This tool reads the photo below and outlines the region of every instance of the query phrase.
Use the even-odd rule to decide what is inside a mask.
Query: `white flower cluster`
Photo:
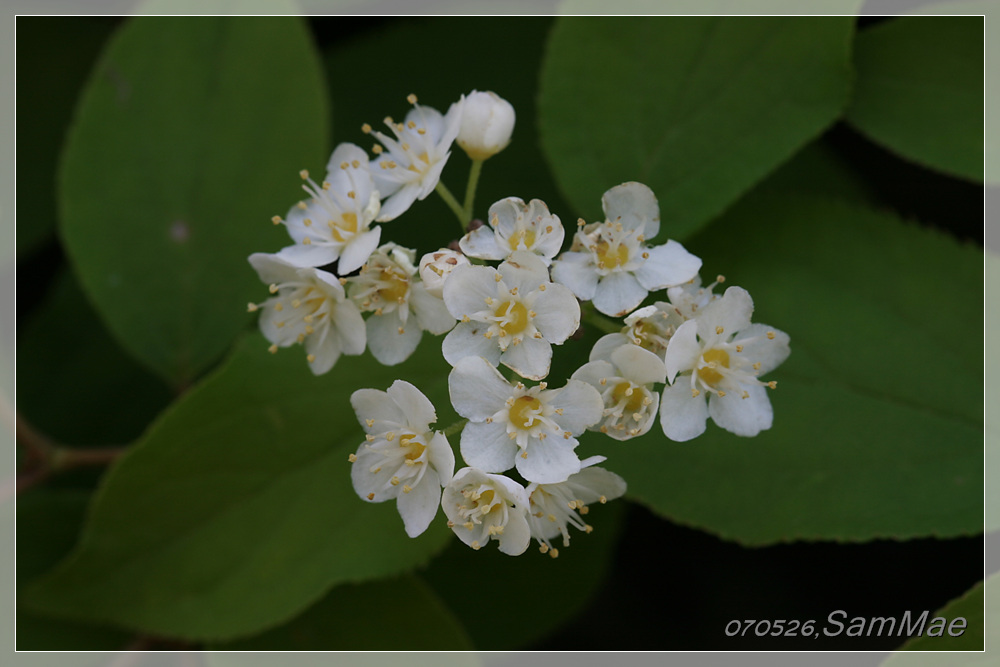
[[[455,535],[475,550],[496,539],[502,553],[523,554],[532,538],[553,558],[560,552],[551,542],[558,536],[569,546],[569,525],[589,533],[588,505],[623,496],[627,486],[621,477],[598,466],[606,457],[579,458],[578,439],[588,429],[621,441],[647,434],[657,418],[667,439],[684,442],[703,433],[709,416],[719,426],[740,436],[753,436],[772,425],[772,411],[762,376],[789,355],[788,335],[752,321],[753,303],[747,291],[731,286],[721,296],[700,282],[701,260],[675,241],[652,245],[660,227],[658,202],[648,186],[632,182],[613,187],[603,195],[604,222],[580,222],[569,249],[560,255],[565,238],[564,226],[542,201],[507,197],[490,206],[486,224],[473,228],[457,242],[461,252],[441,248],[416,260],[417,251],[381,241],[379,222],[392,221],[436,189],[467,225],[480,164],[509,144],[514,122],[513,107],[494,94],[473,91],[443,114],[408,98],[413,107],[402,123],[385,118],[391,136],[364,126],[362,130],[378,139],[371,158],[354,144],[338,145],[319,184],[302,171],[307,197],[274,223],[285,225],[294,243],[275,254],[256,253],[248,259],[273,296],[250,306],[272,350],[302,343],[313,373],[327,373],[341,354],[360,355],[367,347],[383,365],[399,364],[414,352],[424,332],[444,336],[441,354],[452,367],[448,380],[451,404],[464,421],[442,432],[430,429],[436,418],[434,406],[416,387],[400,378],[385,391],[360,388],[350,399],[367,438],[350,458],[354,490],[369,503],[395,499],[408,536],[423,534],[441,507]],[[597,341],[585,363],[559,389],[547,386],[554,350],[580,330],[582,319],[612,332]],[[464,211],[439,180],[455,140],[474,162]],[[455,472],[456,457],[446,435],[461,428],[459,450],[466,467]],[[639,309],[650,292],[665,290],[667,299]]]

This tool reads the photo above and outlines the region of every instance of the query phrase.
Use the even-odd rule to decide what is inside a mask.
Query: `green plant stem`
[[[466,224],[472,220],[475,197],[483,163],[483,160],[472,160],[466,191],[463,211]]]
[[[623,324],[605,316],[596,311],[590,303],[585,303],[582,308],[582,315],[584,322],[605,333],[620,333],[623,327]]]
[[[468,220],[465,217],[463,209],[447,187],[440,180],[435,188],[436,191],[457,217],[459,221],[462,235],[466,234],[466,228]]]
[[[442,431],[442,434],[447,437],[455,434],[461,431],[468,422],[468,419],[462,419],[452,424]]]

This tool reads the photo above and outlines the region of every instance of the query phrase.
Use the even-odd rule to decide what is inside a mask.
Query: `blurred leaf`
[[[29,581],[51,567],[70,550],[75,543],[82,524],[90,493],[85,491],[36,488],[17,498],[17,520],[19,527],[16,543],[17,557],[16,575],[18,586]],[[101,651],[120,650],[130,642],[131,635],[117,630],[46,618],[18,608],[16,627],[17,650],[46,650]]]
[[[983,182],[984,154],[984,28],[983,17],[940,16],[936,17],[900,17],[871,27],[857,34],[854,60],[857,71],[856,89],[846,119],[870,138],[904,157],[948,174]]]
[[[609,454],[608,467],[628,479],[630,496],[669,518],[752,546],[796,539],[866,540],[881,537],[957,536],[980,533],[983,525],[983,403],[970,391],[982,385],[982,252],[934,231],[903,224],[890,215],[830,200],[756,197],[738,207],[691,242],[692,250],[707,258],[706,275],[723,269],[730,282],[749,289],[757,307],[754,319],[788,332],[791,338],[791,358],[766,378],[779,381],[773,393],[774,427],[749,441],[710,425],[706,434],[689,443],[670,443],[659,428]]]
[[[570,548],[563,548],[560,540],[552,541],[561,554],[555,559],[538,552],[534,540],[526,553],[518,557],[507,556],[491,546],[476,552],[457,540],[420,575],[461,618],[470,618],[467,628],[477,651],[524,650],[578,615],[599,589],[611,564],[625,513],[622,502],[613,502],[606,506],[593,505],[585,520],[596,528],[589,536],[572,529]],[[468,582],[481,580],[485,572],[495,587],[515,586],[524,594],[514,594],[509,591],[490,596],[490,622],[477,622],[477,616],[468,612],[476,603],[469,593]],[[537,601],[537,609],[525,616],[525,596]]]
[[[294,18],[185,18],[141,17],[129,19],[116,34],[90,79],[66,148],[61,173],[61,233],[83,286],[112,331],[135,358],[181,387],[219,357],[248,319],[242,307],[260,292],[260,283],[245,261],[250,252],[276,250],[288,241],[281,229],[271,229],[270,216],[283,213],[301,195],[297,173],[304,166],[322,165],[326,148],[328,110],[320,65],[302,21]]]
[[[300,354],[269,355],[262,337],[254,336],[241,343],[232,359],[167,411],[142,440],[110,470],[96,498],[78,549],[27,595],[32,608],[49,613],[109,622],[149,633],[193,639],[221,640],[252,634],[290,619],[338,583],[378,578],[413,568],[439,550],[450,534],[442,519],[416,540],[407,537],[393,502],[372,505],[361,501],[353,491],[347,457],[364,439],[348,398],[361,385],[385,390],[397,377],[412,381],[434,402],[442,429],[454,418],[447,398],[446,363],[430,349],[439,339],[426,340],[409,361],[393,368],[378,365],[370,356],[342,358],[330,374],[314,378]]]
[[[985,646],[993,646],[1000,635],[996,622],[987,624],[987,618],[995,618],[1000,611],[1000,599],[997,595],[997,588],[1000,584],[1000,575],[993,574],[983,582],[979,583],[962,596],[950,602],[929,617],[943,616],[950,621],[958,616],[967,619],[967,630],[959,637],[950,637],[946,631],[942,637],[916,637],[910,640],[883,662],[886,667],[901,665],[920,667],[983,667],[996,664],[995,659],[982,652]],[[968,651],[963,654],[941,654],[942,651]],[[928,651],[920,656],[910,652]]]
[[[17,392],[18,409],[31,423],[56,441],[73,445],[103,445],[128,443],[136,438],[172,397],[166,386],[124,353],[106,331],[70,274],[64,271],[55,281],[45,304],[19,334]]]
[[[849,86],[848,46],[853,28],[853,18],[781,18],[655,17],[605,18],[559,18],[551,36],[541,84],[540,119],[542,142],[561,189],[576,209],[588,220],[601,220],[601,193],[623,181],[639,181],[650,186],[659,198],[664,234],[683,239],[716,215],[835,120],[845,104]]]
[[[430,588],[413,575],[356,585],[348,584],[336,587],[322,600],[288,624],[246,640],[215,646],[215,650],[234,651],[472,651],[473,647],[464,628]]]
[[[835,142],[824,136],[806,146],[791,159],[772,173],[755,188],[754,192],[762,191],[766,192],[833,197],[860,204],[873,204],[878,200],[872,185],[837,151]]]
[[[338,108],[334,130],[335,140],[356,143],[369,150],[373,141],[359,130],[364,122],[380,127],[386,115],[401,119],[410,108],[405,99],[412,91],[422,103],[444,112],[454,102],[474,89],[494,91],[512,104],[518,117],[510,146],[484,164],[473,215],[485,220],[489,206],[503,197],[540,198],[559,216],[571,215],[560,196],[540,150],[535,118],[538,73],[544,45],[553,20],[546,17],[437,17],[406,20],[380,25],[378,29],[334,44],[326,59],[330,81],[336,81],[346,73],[362,71],[405,44],[420,44],[420,48],[406,50],[406,67],[389,66],[379,69],[379,83]],[[433,251],[459,236],[457,220],[435,193],[424,201],[415,203],[404,219],[386,226],[385,231],[395,242],[420,249],[418,254]],[[470,161],[458,145],[454,146],[442,178],[460,201],[464,196]],[[502,59],[495,49],[515,38],[518,48],[504,50]]]
[[[22,256],[33,251],[52,236],[56,223],[56,172],[57,160],[78,95],[101,46],[111,31],[114,23],[104,18],[84,17],[22,16],[17,18],[17,157],[17,199],[23,203],[30,203],[31,214],[20,216],[16,237],[17,253]]]

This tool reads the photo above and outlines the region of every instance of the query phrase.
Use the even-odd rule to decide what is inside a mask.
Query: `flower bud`
[[[422,256],[419,265],[419,273],[424,286],[431,295],[441,297],[444,284],[449,274],[458,266],[471,264],[469,260],[462,253],[446,249],[442,249]]]
[[[494,93],[473,91],[465,99],[457,142],[473,160],[484,160],[503,150],[509,143],[515,123],[515,112],[511,104]]]

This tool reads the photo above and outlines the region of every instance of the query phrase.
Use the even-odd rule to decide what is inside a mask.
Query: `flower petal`
[[[562,429],[570,431],[574,435],[578,435],[599,421],[602,416],[604,404],[599,392],[591,385],[578,379],[570,379],[563,388],[553,390],[549,403],[552,407],[563,411],[556,420]]]
[[[505,407],[506,400],[513,395],[513,388],[488,361],[480,357],[466,357],[457,363],[448,378],[451,401],[457,413],[475,422],[479,422],[491,417]]]
[[[495,339],[488,339],[482,334],[489,329],[487,325],[479,322],[471,322],[469,323],[459,323],[447,335],[442,342],[442,353],[447,362],[454,366],[467,357],[482,357],[494,366],[498,364],[501,356],[501,352]]]
[[[607,222],[621,222],[624,228],[628,230],[637,230],[642,229],[642,234],[648,239],[655,237],[659,230],[659,210],[657,200],[651,189],[646,185],[635,182],[625,182],[606,191],[601,199]]]
[[[586,301],[593,299],[598,285],[598,276],[596,266],[590,253],[578,252],[566,252],[561,255],[560,259],[553,261],[551,274],[553,280],[566,286],[580,299]]]
[[[655,291],[687,282],[696,276],[702,265],[702,260],[689,252],[678,242],[671,240],[665,244],[648,248],[649,257],[643,263],[634,273],[640,284],[648,290]]]
[[[597,502],[603,497],[606,501],[622,497],[628,488],[624,479],[615,473],[599,467],[584,467],[580,472],[572,476],[567,482],[567,486],[574,491],[573,495],[575,499],[581,500],[586,504]]]
[[[316,267],[323,266],[337,260],[339,256],[339,250],[336,246],[316,244],[308,245],[297,244],[283,248],[277,253],[278,257],[292,265],[300,267]]]
[[[514,457],[517,470],[527,481],[542,484],[563,482],[571,475],[580,471],[580,461],[574,450],[579,443],[574,437],[566,438],[552,433],[546,440],[531,439],[528,444],[526,457],[518,456]]]
[[[509,517],[502,534],[497,537],[499,551],[512,556],[516,556],[525,552],[529,544],[531,535],[527,520],[526,511],[515,511],[509,511]]]
[[[395,402],[389,400],[386,392],[374,389],[366,388],[354,391],[350,398],[351,404],[365,432],[372,435],[380,435],[390,431],[396,431],[401,430],[406,426],[407,420],[405,413]],[[368,426],[368,420],[372,420],[372,425]]]
[[[429,526],[436,514],[441,500],[441,487],[438,475],[433,469],[428,469],[419,483],[408,492],[404,489],[397,495],[397,508],[403,520],[406,532],[409,537],[414,538],[423,533]]]
[[[690,383],[686,375],[673,384],[664,387],[660,409],[660,422],[666,437],[677,442],[682,442],[690,440],[702,434],[706,428],[706,421],[708,417],[708,407],[704,395],[693,397]]]
[[[430,294],[422,283],[412,284],[410,291],[409,304],[417,318],[418,323],[422,329],[434,335],[441,335],[448,332],[455,326],[456,318],[450,314],[442,298],[436,297]]]
[[[331,331],[327,331],[325,336],[319,338],[315,335],[306,338],[305,347],[307,355],[313,355],[313,360],[309,365],[310,369],[314,375],[323,375],[331,369],[344,351],[340,338]]]
[[[708,402],[708,413],[716,424],[728,431],[740,436],[750,437],[758,435],[762,431],[770,428],[772,424],[773,412],[765,387],[758,385],[743,386],[749,397],[744,399],[739,392],[728,392],[721,398],[715,394],[711,395]]]
[[[617,372],[613,365],[609,362],[604,360],[596,360],[587,363],[580,367],[572,374],[571,379],[578,380],[586,383],[592,386],[600,393],[602,388],[600,381],[607,378],[616,376]]]
[[[461,435],[460,448],[462,457],[468,465],[483,471],[493,473],[501,473],[514,467],[518,447],[515,442],[508,437],[505,425],[499,422],[488,423],[484,422],[470,422],[464,428]]]
[[[538,255],[526,250],[520,250],[512,253],[497,269],[502,277],[503,283],[510,289],[517,289],[523,295],[536,291],[540,285],[550,283],[548,270],[544,262]]]
[[[746,290],[736,286],[728,288],[721,298],[714,300],[701,310],[696,320],[698,324],[698,333],[708,348],[721,336],[723,340],[727,339],[733,334],[740,332],[749,327],[754,307],[752,299]],[[722,328],[722,334],[718,333],[718,328]]]
[[[428,430],[430,424],[436,421],[436,414],[433,404],[420,390],[410,383],[403,380],[396,380],[387,390],[388,397],[398,406],[405,416],[407,426],[417,434],[421,434]]]
[[[655,354],[636,345],[620,346],[611,354],[611,362],[621,371],[621,375],[635,384],[644,385],[654,383],[666,383],[666,369],[662,360]]]
[[[329,338],[336,338],[343,353],[351,356],[363,354],[366,346],[366,325],[357,307],[352,301],[344,300],[333,305],[331,329]]]
[[[547,340],[528,337],[523,339],[520,344],[508,346],[507,350],[500,354],[499,362],[515,371],[521,377],[534,380],[540,380],[548,375],[552,357],[552,346]]]
[[[508,253],[498,245],[494,230],[489,225],[484,225],[463,236],[459,243],[460,248],[465,255],[482,259],[499,260],[505,259]]]
[[[697,340],[698,322],[694,320],[688,320],[678,328],[668,342],[664,360],[667,380],[672,383],[678,373],[693,369],[697,363],[703,349]]]
[[[589,358],[590,361],[603,360],[610,361],[612,353],[619,347],[633,344],[630,338],[622,333],[612,333],[604,336],[597,341],[591,351]]]
[[[637,307],[646,296],[648,292],[631,273],[623,272],[614,272],[601,279],[597,286],[593,299],[593,304],[600,312],[613,317],[622,317]]]
[[[435,432],[430,439],[427,445],[428,453],[428,459],[440,478],[440,484],[443,486],[449,484],[453,476],[455,463],[454,452],[446,437],[442,432]]]
[[[389,222],[408,210],[421,192],[420,183],[411,183],[405,185],[397,190],[383,202],[380,212],[376,220],[378,222]],[[381,193],[386,186],[380,184],[379,190]]]
[[[381,226],[376,227],[355,237],[342,249],[337,269],[339,275],[346,275],[360,268],[377,248],[380,240]]]
[[[460,320],[465,316],[469,316],[486,309],[486,300],[497,296],[496,278],[496,270],[490,267],[467,265],[463,265],[455,268],[444,285],[443,292],[443,300],[448,310],[456,319]]]
[[[377,361],[382,364],[388,366],[396,365],[406,360],[416,349],[422,336],[422,329],[412,321],[406,325],[401,324],[398,309],[394,311],[380,315],[374,314],[369,317],[366,323],[368,347]]]
[[[369,448],[366,443],[361,446],[357,453],[357,458],[351,468],[352,484],[356,493],[364,500],[377,503],[393,498],[399,491],[399,487],[390,484],[390,480],[396,471],[390,466],[381,465],[385,458],[381,454]],[[371,494],[371,498],[367,497]]]
[[[781,364],[790,354],[789,344],[790,340],[788,334],[763,324],[753,324],[741,330],[736,338],[732,342],[743,346],[742,355],[752,363],[758,361],[761,365],[757,372],[761,375],[766,374]],[[773,333],[773,340],[767,337],[767,333]]]
[[[548,283],[544,292],[537,292],[532,303],[532,307],[537,313],[533,319],[533,323],[547,340],[555,344],[561,344],[579,328],[581,317],[579,302],[568,288],[560,284]]]

